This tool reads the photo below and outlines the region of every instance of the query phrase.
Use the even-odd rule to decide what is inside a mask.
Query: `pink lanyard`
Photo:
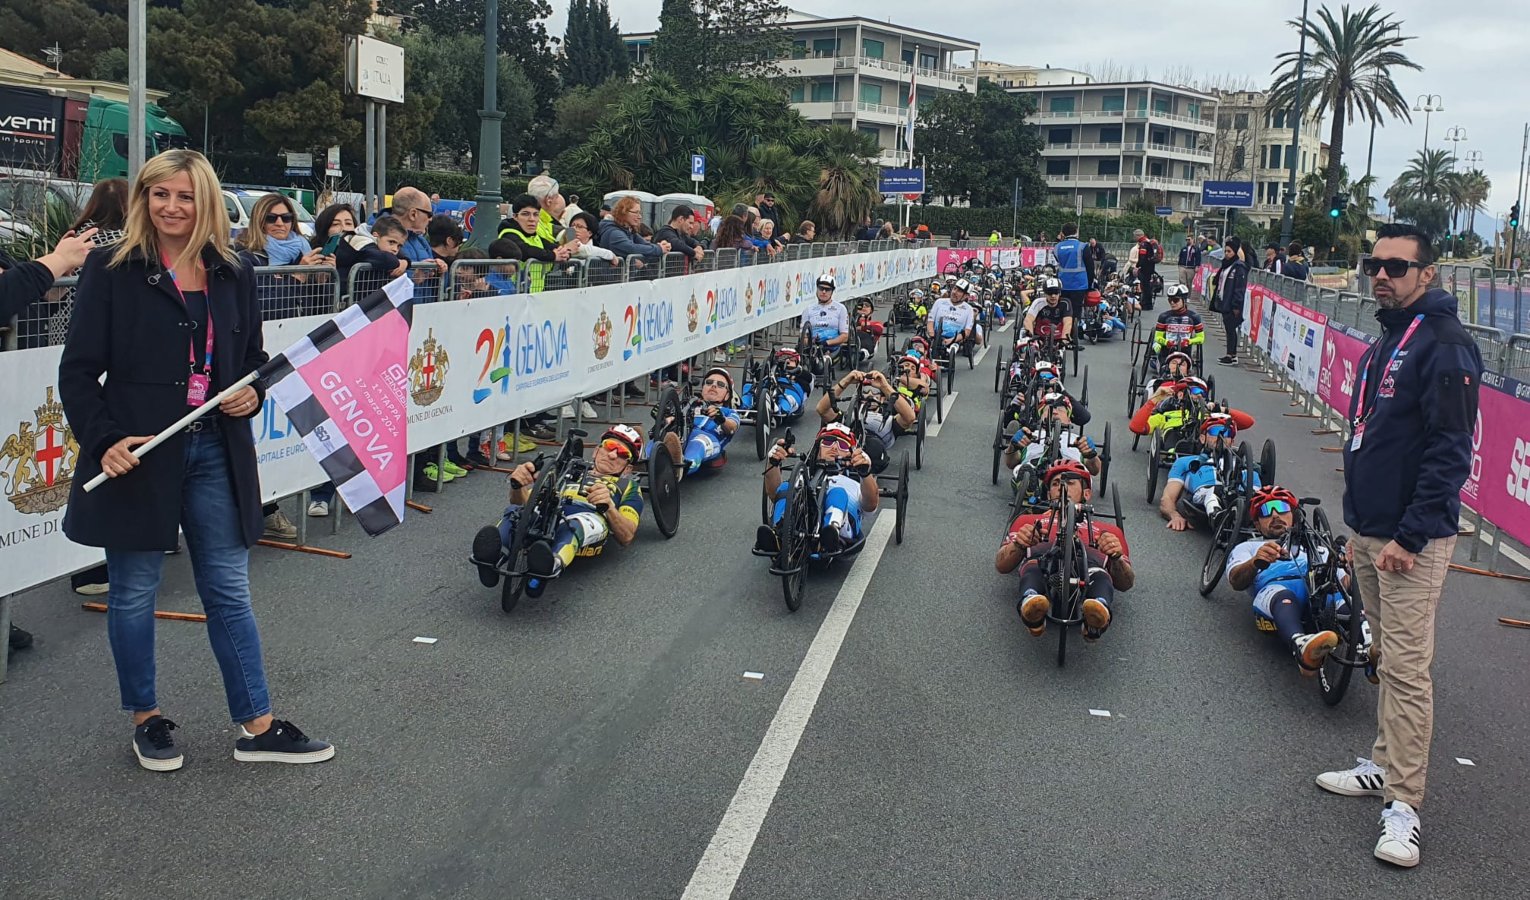
[[[1363,423],[1374,410],[1377,403],[1377,398],[1371,398],[1370,410],[1366,408],[1367,397],[1365,392],[1370,366],[1368,364],[1362,367],[1358,388],[1359,410],[1355,420],[1356,424]],[[1425,317],[1421,314],[1416,315],[1389,357],[1383,376],[1383,381],[1391,377],[1390,371],[1399,354]]]
[[[214,323],[210,292],[204,289],[204,294],[207,317],[206,336],[205,340],[203,374],[210,378],[212,371],[212,363],[214,344]],[[183,304],[189,310],[185,295],[179,286],[175,271],[169,264],[168,258],[162,253],[162,261]],[[188,360],[189,366],[194,372],[196,365],[194,337],[188,347]]]

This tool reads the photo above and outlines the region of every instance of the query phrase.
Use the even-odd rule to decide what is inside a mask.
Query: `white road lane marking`
[[[846,577],[722,818],[683,894],[683,900],[724,900],[731,895],[798,746],[847,633],[892,534],[895,516],[878,515],[864,546]]]
[[[933,438],[939,434],[943,426],[945,420],[949,419],[955,400],[959,396],[959,392],[954,392],[943,397],[942,404],[942,416],[938,419],[933,418],[933,408],[927,403],[925,409],[931,414],[932,419],[926,426],[926,438]]]
[[[1111,713],[1109,710],[1089,708],[1089,712],[1090,716],[1109,718],[1111,717]]]

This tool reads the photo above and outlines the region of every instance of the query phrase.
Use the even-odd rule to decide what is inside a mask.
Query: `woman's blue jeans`
[[[248,574],[249,551],[245,544],[223,435],[216,427],[187,435],[181,521],[197,589],[207,616],[208,636],[222,674],[230,714],[235,723],[248,722],[271,711],[259,636],[252,610]],[[155,607],[165,554],[161,551],[129,551],[106,549],[109,574],[108,633],[118,677],[123,709],[136,713],[158,708],[155,678]],[[227,427],[243,427],[243,423],[231,423]]]

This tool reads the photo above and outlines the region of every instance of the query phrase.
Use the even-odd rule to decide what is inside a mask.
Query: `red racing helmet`
[[[1083,464],[1075,460],[1063,458],[1053,463],[1045,472],[1043,480],[1049,487],[1054,478],[1058,477],[1083,479],[1086,488],[1090,486],[1091,474]]]

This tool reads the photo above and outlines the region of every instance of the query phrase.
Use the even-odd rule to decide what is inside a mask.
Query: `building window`
[[[1193,166],[1189,164],[1182,165],[1182,178],[1187,181],[1194,180],[1195,176]]]
[[[881,133],[880,129],[874,126],[858,126],[856,131],[858,131],[880,141],[881,137]]]
[[[1236,113],[1233,118],[1233,128],[1240,131],[1248,129],[1249,125],[1249,118],[1247,113]]]
[[[1268,168],[1268,146],[1261,146],[1260,149],[1259,166],[1261,169]]]
[[[1200,104],[1197,102],[1187,102],[1186,110],[1186,114],[1189,118],[1198,119],[1200,118]]]
[[[882,88],[881,84],[863,82],[860,87],[860,101],[863,103],[876,104],[880,105],[882,102]]]
[[[1275,112],[1272,127],[1277,128],[1282,128],[1286,127],[1286,114],[1284,110]]]
[[[1048,130],[1048,143],[1054,145],[1070,144],[1072,141],[1073,130],[1070,128],[1052,128]]]
[[[1108,112],[1119,112],[1124,110],[1125,99],[1124,95],[1120,96],[1114,95],[1107,95],[1101,98],[1101,110]]]
[[[808,55],[807,44],[806,40],[793,40],[792,59],[803,59]]]
[[[1046,174],[1049,176],[1064,176],[1070,174],[1071,168],[1071,161],[1066,159],[1056,160],[1056,159],[1046,161]]]
[[[919,66],[925,69],[934,70],[938,70],[938,58],[935,54],[921,53],[919,57]]]
[[[1307,170],[1307,154],[1305,150],[1303,150],[1300,157],[1301,163],[1301,172],[1305,173]]]
[[[1233,148],[1232,159],[1232,170],[1237,171],[1243,169],[1246,164],[1246,148],[1243,146],[1237,146]]]
[[[863,39],[862,50],[862,55],[872,59],[883,59],[884,49],[884,42],[867,39]]]
[[[837,39],[833,38],[822,38],[813,40],[813,56],[817,58],[823,58],[834,57],[837,53]]]
[[[1120,143],[1122,140],[1122,127],[1118,125],[1113,126],[1102,126],[1099,130],[1099,142],[1104,143]]]
[[[800,82],[791,88],[790,99],[790,103],[803,103],[805,99],[805,88]]]
[[[832,81],[821,81],[819,82],[814,82],[811,87],[811,98],[812,102],[833,102],[835,99],[835,83]]]
[[[1282,151],[1283,147],[1280,145],[1274,145],[1270,147],[1270,168],[1278,169],[1281,168]]]
[[[1153,130],[1151,133],[1150,142],[1154,144],[1163,145],[1169,145],[1168,132],[1164,130]]]
[[[1165,173],[1164,168],[1164,163],[1160,161],[1154,161],[1149,163],[1149,167],[1148,174],[1153,177],[1163,177]]]
[[[1098,163],[1098,174],[1104,176],[1118,176],[1120,173],[1120,163],[1119,159],[1110,159],[1108,160],[1100,160]]]
[[[1232,126],[1232,118],[1230,114],[1224,113],[1218,115],[1217,122],[1217,127],[1221,130],[1230,130]]]
[[[1048,111],[1054,113],[1073,113],[1075,108],[1075,101],[1073,97],[1069,96],[1055,96],[1048,99]]]
[[[1095,207],[1103,209],[1107,208],[1111,208],[1117,205],[1118,192],[1114,190],[1101,190],[1095,192]]]
[[[915,54],[914,50],[910,48],[906,48],[901,51],[901,59],[904,64],[912,66],[915,61]]]
[[[1155,97],[1153,104],[1154,112],[1162,114],[1172,114],[1172,101],[1168,98],[1159,98]]]

